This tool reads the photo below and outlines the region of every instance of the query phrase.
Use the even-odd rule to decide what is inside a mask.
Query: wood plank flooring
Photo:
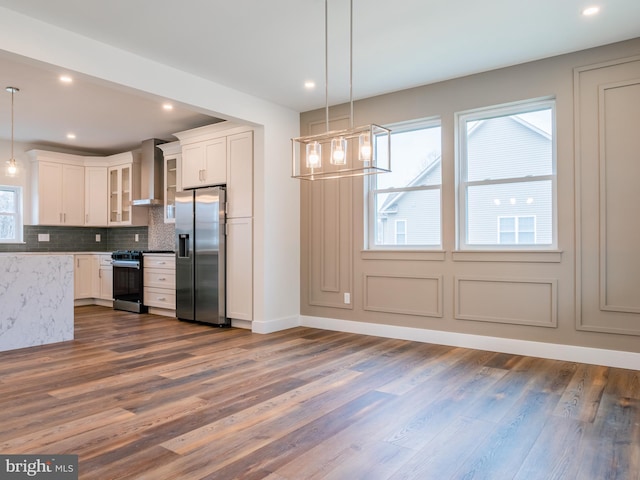
[[[238,329],[221,329],[150,315],[139,315],[98,307],[77,307],[76,312],[76,341],[0,353],[0,453],[79,454],[80,479],[187,479],[349,480],[452,479],[579,479],[609,479],[640,480],[640,372],[635,371],[304,328],[261,335]]]

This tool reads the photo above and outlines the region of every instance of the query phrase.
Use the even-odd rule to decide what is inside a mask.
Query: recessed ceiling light
[[[68,75],[61,75],[59,78],[59,80],[63,83],[72,83],[73,81],[72,77]]]
[[[595,15],[598,13],[599,13],[600,9],[598,6],[591,6],[582,10],[582,14],[586,16],[590,16]]]
[[[304,86],[307,89],[311,89],[315,88],[316,85],[314,81],[305,81]]]
[[[76,135],[73,133],[69,133],[66,135],[67,139],[74,140],[72,139],[76,139]]]
[[[169,103],[164,103],[162,107],[164,110],[169,111],[173,110],[173,105]]]

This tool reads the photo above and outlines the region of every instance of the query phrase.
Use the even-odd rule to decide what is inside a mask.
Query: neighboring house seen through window
[[[13,186],[4,186],[0,185],[0,243],[15,243],[22,242],[22,233],[23,229],[22,210],[21,187]]]
[[[536,243],[535,220],[535,216],[517,216],[513,217],[498,217],[498,224],[499,229],[498,234],[498,243],[503,244],[520,244],[531,245]]]
[[[458,114],[458,204],[459,232],[458,241],[460,249],[503,249],[515,244],[518,248],[537,249],[547,249],[556,247],[556,177],[554,115],[555,106],[553,101],[549,100],[479,110]]]
[[[440,122],[432,120],[391,125],[391,172],[367,176],[365,181],[368,188],[368,249],[405,247],[420,248],[441,248],[441,131]],[[377,144],[375,148],[384,148]]]

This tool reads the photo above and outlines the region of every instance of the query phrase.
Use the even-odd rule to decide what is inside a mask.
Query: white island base
[[[71,340],[74,338],[74,269],[73,256],[66,254],[8,254],[0,254],[0,351],[4,351]]]

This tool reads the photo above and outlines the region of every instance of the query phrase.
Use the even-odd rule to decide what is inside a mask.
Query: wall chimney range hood
[[[163,183],[164,169],[164,160],[162,150],[157,146],[166,142],[158,139],[149,139],[142,142],[141,147],[141,181],[140,198],[132,201],[132,206],[152,206],[164,204],[164,187]]]

